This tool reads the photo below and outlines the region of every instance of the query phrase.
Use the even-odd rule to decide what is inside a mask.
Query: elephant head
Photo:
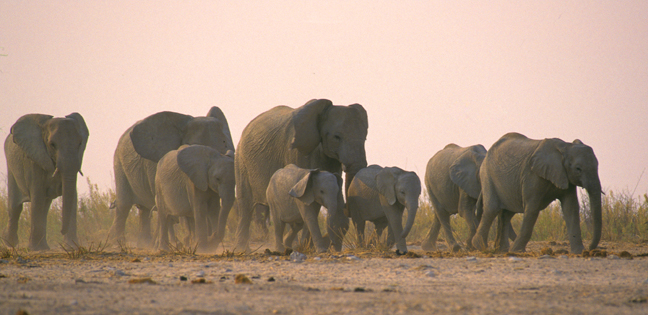
[[[304,155],[308,155],[320,145],[324,154],[328,157],[339,161],[347,174],[346,179],[345,192],[352,179],[359,170],[367,166],[365,147],[365,142],[368,130],[368,120],[366,111],[361,105],[357,104],[346,106],[334,106],[330,100],[320,99],[310,101],[293,112],[294,137],[290,147],[297,149]]]
[[[455,184],[468,194],[472,198],[477,199],[481,191],[481,185],[479,177],[479,170],[487,152],[485,148],[481,145],[473,145],[475,146],[468,147],[452,164],[449,169],[450,177],[453,183]]]
[[[598,174],[598,161],[592,148],[584,144],[579,140],[575,140],[571,143],[565,142],[559,139],[554,138],[542,140],[537,148],[534,152],[530,160],[532,172],[549,181],[558,188],[562,190],[566,190],[572,186],[580,186],[587,190],[589,197],[592,217],[594,224],[593,238],[588,249],[593,249],[597,247],[600,240],[602,225],[601,200],[602,189]]]
[[[344,202],[341,196],[341,192],[342,178],[336,173],[332,173],[313,169],[304,175],[292,188],[288,194],[298,199],[303,203],[308,205],[316,203],[327,208],[327,231],[330,241],[336,250],[341,250],[342,244],[342,240],[348,229],[349,225],[348,219],[341,210],[339,202]]]
[[[89,131],[82,116],[77,113],[73,113],[63,118],[39,114],[31,114],[23,116],[12,126],[11,131],[14,141],[36,165],[43,169],[57,181],[61,181],[61,191],[51,192],[49,197],[53,198],[62,195],[62,234],[66,235],[71,224],[76,224],[77,194],[76,189],[77,173],[81,173],[81,168],[83,156],[89,136]],[[71,235],[71,240],[75,240],[77,235]]]
[[[154,114],[140,121],[133,126],[130,136],[135,151],[143,157],[156,162],[169,151],[174,150],[185,144],[196,144],[208,146],[223,154],[230,150],[234,151],[234,147],[226,118],[218,107],[212,107],[207,117],[196,117],[167,111]]]
[[[210,147],[201,145],[182,146],[178,153],[177,158],[178,166],[189,178],[197,189],[204,192],[210,189],[218,194],[221,200],[220,212],[218,215],[218,223],[213,222],[217,227],[215,234],[216,243],[220,243],[224,235],[225,226],[230,211],[235,201],[234,153],[230,150],[224,155]]]
[[[413,225],[418,208],[418,202],[421,191],[421,183],[419,177],[413,172],[405,171],[396,167],[386,167],[376,175],[376,184],[381,196],[381,202],[385,202],[391,206],[395,205],[397,202],[407,209],[407,220],[401,235],[403,239],[407,237]]]

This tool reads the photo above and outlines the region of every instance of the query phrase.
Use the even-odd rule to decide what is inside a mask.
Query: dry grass
[[[603,212],[603,228],[602,241],[640,242],[648,240],[648,193],[638,197],[627,191],[619,192],[608,191],[602,200]],[[115,197],[114,190],[102,191],[88,179],[89,193],[79,196],[79,208],[77,217],[79,245],[62,248],[70,256],[81,257],[87,254],[101,251],[108,245],[105,241],[114,216],[114,210],[109,207]],[[566,228],[559,202],[555,202],[541,212],[535,226],[532,241],[566,241]],[[354,251],[363,251],[367,250],[379,252],[390,251],[385,244],[386,232],[380,240],[369,223],[366,232],[366,244],[359,244],[353,223],[343,241],[345,248]],[[421,199],[416,221],[407,239],[409,243],[419,243],[426,235],[434,219],[433,208],[424,194]],[[30,227],[30,218],[29,203],[26,203],[19,222],[19,245],[14,248],[8,248],[4,245],[0,245],[0,256],[11,257],[19,256],[27,245]],[[61,207],[60,198],[53,202],[48,215],[47,233],[49,245],[65,243],[60,233],[61,225]],[[583,239],[587,240],[591,238],[591,222],[587,194],[581,193],[581,227]],[[253,223],[251,227],[250,240],[265,243],[262,248],[252,248],[260,253],[273,242],[273,234],[271,226],[267,235],[260,227]],[[468,234],[468,228],[464,220],[454,215],[451,220],[456,240],[464,243]],[[234,244],[238,220],[237,213],[233,209],[227,223],[224,244]],[[138,215],[135,210],[128,218],[126,229],[126,240],[135,241],[139,227]],[[0,193],[0,229],[4,230],[7,226],[8,216],[6,206],[7,192],[3,190]],[[171,252],[181,255],[194,255],[196,248],[191,246],[176,245]],[[133,250],[128,243],[109,244],[119,246],[121,253],[129,253]],[[519,230],[523,215],[516,215],[512,221],[514,228]],[[182,239],[186,233],[183,227],[178,227],[177,232],[178,239]],[[313,250],[299,246],[298,251],[308,253]],[[323,213],[320,217],[321,230],[325,231]],[[221,245],[227,254],[231,250],[225,245]],[[444,236],[442,232],[439,237],[439,241],[443,241]],[[152,226],[157,221],[154,214]]]

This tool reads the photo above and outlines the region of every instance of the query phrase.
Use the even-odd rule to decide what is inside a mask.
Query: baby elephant
[[[413,172],[405,171],[397,167],[381,167],[377,165],[371,165],[368,167],[360,170],[353,179],[349,187],[347,201],[348,211],[357,229],[359,241],[362,245],[364,236],[365,221],[372,221],[376,226],[376,231],[380,237],[385,227],[389,227],[388,241],[390,245],[396,242],[397,254],[405,254],[407,250],[405,239],[412,228],[418,208],[418,201],[421,191],[421,183],[419,177]],[[402,226],[402,217],[405,209],[407,209],[407,221],[405,227]]]
[[[305,223],[318,252],[326,252],[331,244],[322,236],[318,222],[318,216],[321,206],[327,207],[327,233],[337,251],[341,249],[342,239],[348,228],[348,219],[340,209],[344,202],[341,191],[342,180],[340,175],[314,169],[304,169],[292,164],[276,171],[271,178],[266,191],[266,195],[275,228],[276,251],[283,252],[286,247],[291,247],[296,235]],[[284,241],[282,237],[286,223],[291,226],[291,231]]]
[[[170,220],[168,216],[185,217],[193,222],[196,230],[195,237],[199,251],[203,252],[215,249],[223,238],[227,218],[235,200],[235,185],[233,152],[229,150],[225,156],[221,154],[213,148],[201,145],[185,145],[176,150],[169,151],[158,163],[155,180],[156,194],[156,204],[159,214],[159,232],[158,247],[163,250],[168,250],[169,246],[168,233]],[[215,230],[210,240],[207,239],[211,233],[210,224]]]

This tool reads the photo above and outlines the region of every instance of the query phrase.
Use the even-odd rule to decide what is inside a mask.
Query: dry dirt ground
[[[133,250],[107,250],[71,257],[75,252],[54,251],[45,253],[5,252],[5,258],[0,263],[0,314],[113,314],[432,314],[648,314],[648,244],[602,243],[602,252],[593,253],[598,257],[585,257],[560,253],[568,247],[566,243],[530,243],[527,254],[512,256],[474,252],[453,254],[446,252],[423,252],[416,245],[411,246],[414,255],[396,257],[392,252],[372,252],[357,250],[352,252],[309,255],[301,262],[299,255],[283,256],[261,253],[242,256],[170,254]],[[553,249],[551,255],[541,255],[547,248]]]

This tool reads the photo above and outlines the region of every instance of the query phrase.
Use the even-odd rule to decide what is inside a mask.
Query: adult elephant
[[[572,253],[579,254],[584,250],[581,237],[577,186],[585,188],[588,192],[594,228],[593,237],[589,246],[590,250],[596,248],[600,240],[602,224],[601,207],[601,186],[598,174],[598,162],[592,148],[584,144],[579,140],[575,140],[571,143],[555,138],[540,140],[530,139],[518,133],[508,133],[498,140],[489,150],[480,168],[480,177],[482,189],[483,215],[476,234],[472,240],[473,245],[483,251],[487,246],[487,238],[490,227],[496,216],[501,215],[496,242],[500,252],[509,250],[507,231],[502,226],[510,223],[511,217],[516,213],[524,213],[521,229],[510,251],[516,252],[523,251],[531,237],[534,225],[540,212],[556,199],[560,200],[563,214],[565,220]]]
[[[110,240],[125,241],[124,233],[126,221],[131,208],[134,204],[139,210],[140,230],[137,243],[138,247],[147,247],[151,245],[151,239],[150,218],[151,210],[155,205],[155,178],[158,161],[169,151],[178,149],[182,145],[191,145],[195,144],[208,146],[223,154],[234,149],[228,124],[224,114],[218,107],[212,107],[206,117],[196,117],[169,111],[159,112],[139,121],[124,132],[119,141],[114,156],[114,171],[116,191],[116,199],[114,203],[115,215],[109,234]]]
[[[18,246],[18,223],[24,202],[31,202],[31,227],[29,248],[33,250],[44,250],[49,249],[46,237],[47,215],[53,199],[62,196],[62,233],[67,244],[74,245],[77,241],[76,213],[77,209],[77,173],[81,173],[81,165],[89,134],[88,129],[82,116],[76,112],[64,117],[56,117],[40,114],[30,114],[20,117],[12,127],[4,145],[7,162],[7,195],[9,221],[3,237],[6,243],[11,246]]]
[[[431,203],[434,207],[435,219],[422,245],[423,250],[436,250],[436,242],[441,227],[443,227],[448,245],[453,251],[457,251],[461,248],[455,240],[450,223],[450,216],[457,213],[466,220],[470,231],[466,246],[472,250],[471,242],[479,223],[475,215],[475,206],[481,190],[481,185],[479,179],[479,171],[487,151],[481,144],[465,147],[461,147],[455,144],[448,144],[428,161],[425,176],[425,183]]]
[[[248,251],[249,230],[253,208],[258,207],[267,208],[266,191],[269,181],[275,171],[289,164],[294,164],[302,168],[323,170],[340,174],[343,168],[346,173],[345,190],[358,171],[367,165],[364,144],[367,136],[368,124],[367,113],[361,105],[338,106],[325,99],[315,99],[298,108],[292,108],[285,106],[277,106],[259,115],[248,124],[244,130],[237,148],[235,160],[239,222],[237,229],[237,242],[236,249],[240,251]],[[344,201],[340,191],[337,213],[343,213]],[[341,242],[332,241],[335,250],[341,250]]]

